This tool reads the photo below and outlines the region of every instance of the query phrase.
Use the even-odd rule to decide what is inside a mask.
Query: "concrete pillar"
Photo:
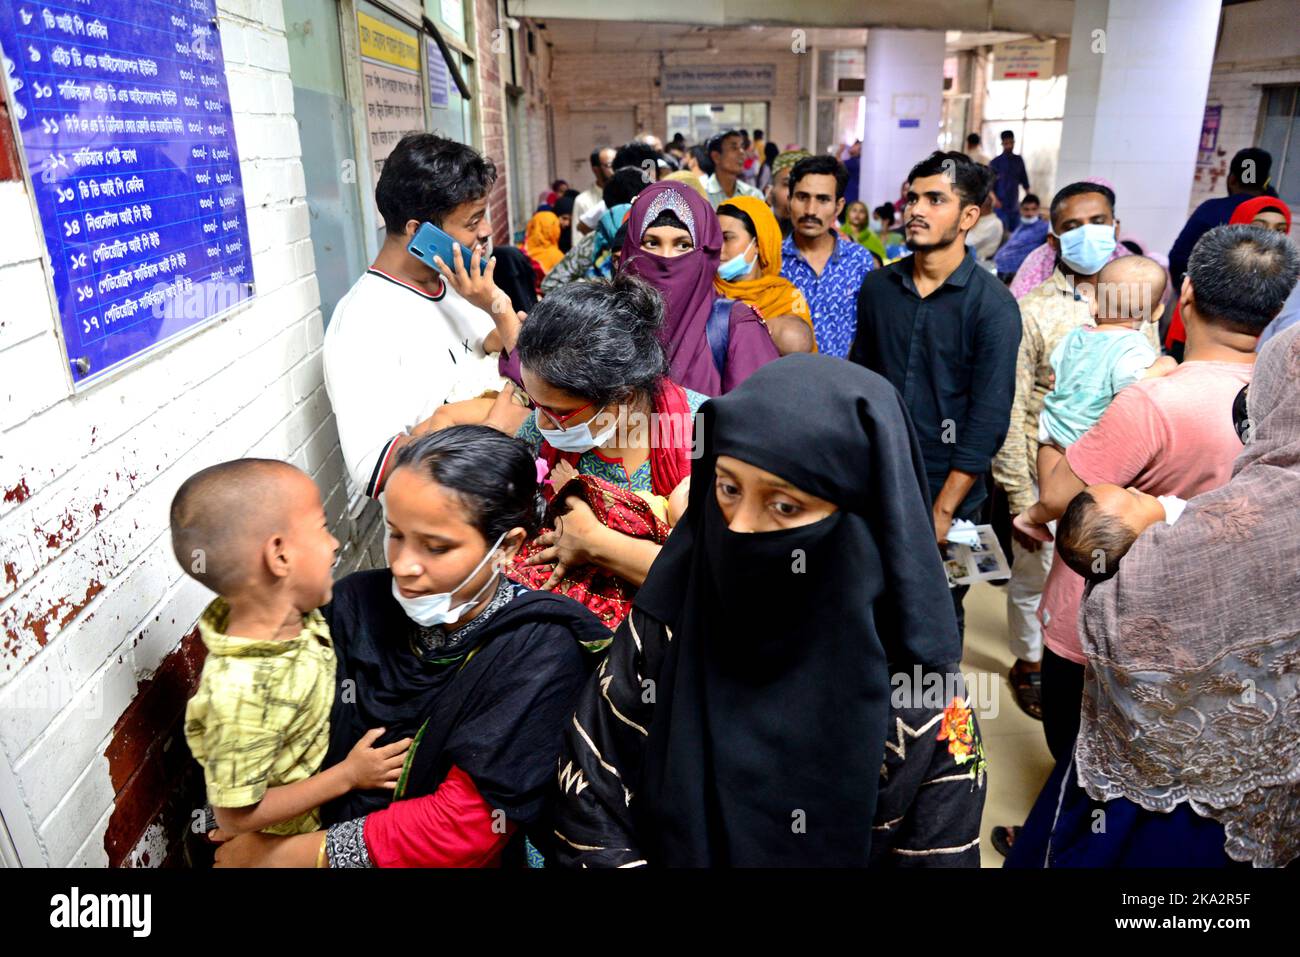
[[[1102,176],[1114,184],[1122,232],[1136,237],[1153,252],[1166,255],[1186,220],[1220,13],[1220,0],[1075,0],[1069,59],[1068,83],[1057,176],[1057,188],[1090,176]]]
[[[865,69],[865,128],[861,159],[859,198],[870,207],[898,198],[899,186],[913,165],[936,149],[942,109],[945,34],[940,31],[873,29],[868,30]]]

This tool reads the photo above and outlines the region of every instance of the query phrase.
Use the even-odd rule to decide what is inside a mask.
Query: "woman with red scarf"
[[[1292,217],[1288,205],[1277,197],[1261,196],[1239,204],[1229,220],[1228,225],[1245,225],[1274,230],[1283,233],[1289,233]],[[1175,311],[1165,339],[1166,351],[1178,351],[1179,355],[1186,339],[1185,327],[1177,305],[1178,290],[1174,289]]]
[[[694,412],[707,398],[668,379],[669,360],[660,339],[665,307],[663,298],[645,282],[621,274],[608,283],[572,283],[544,298],[524,322],[516,348],[523,386],[536,409],[517,433],[542,460],[539,467],[552,474],[544,531],[526,545],[509,576],[524,584],[569,595],[582,602],[612,630],[621,622],[668,534],[668,525],[656,510],[656,504],[679,488],[690,474]]]

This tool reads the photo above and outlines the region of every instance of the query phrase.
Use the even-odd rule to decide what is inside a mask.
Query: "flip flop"
[[[1008,679],[1012,687],[1016,702],[1023,711],[1031,717],[1037,720],[1042,721],[1041,690],[1041,671],[1029,671],[1019,670],[1014,666],[1009,670]]]
[[[1005,857],[1009,856],[1013,844],[1020,830],[1019,826],[995,826],[991,833],[991,842],[994,848]]]

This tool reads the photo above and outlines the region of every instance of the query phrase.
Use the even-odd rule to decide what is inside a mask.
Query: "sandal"
[[[1042,721],[1041,688],[1041,671],[1020,670],[1018,661],[1010,670],[1008,676],[1017,703],[1024,712],[1036,720]]]
[[[1009,856],[1012,847],[1020,829],[1019,826],[994,826],[991,835],[991,842],[995,850],[1005,857]]]

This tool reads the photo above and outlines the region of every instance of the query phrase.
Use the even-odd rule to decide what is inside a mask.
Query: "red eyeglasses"
[[[533,399],[534,406],[545,414],[562,432],[565,428],[564,423],[568,421],[586,409],[591,407],[595,403],[590,402],[564,415],[560,415]]]

